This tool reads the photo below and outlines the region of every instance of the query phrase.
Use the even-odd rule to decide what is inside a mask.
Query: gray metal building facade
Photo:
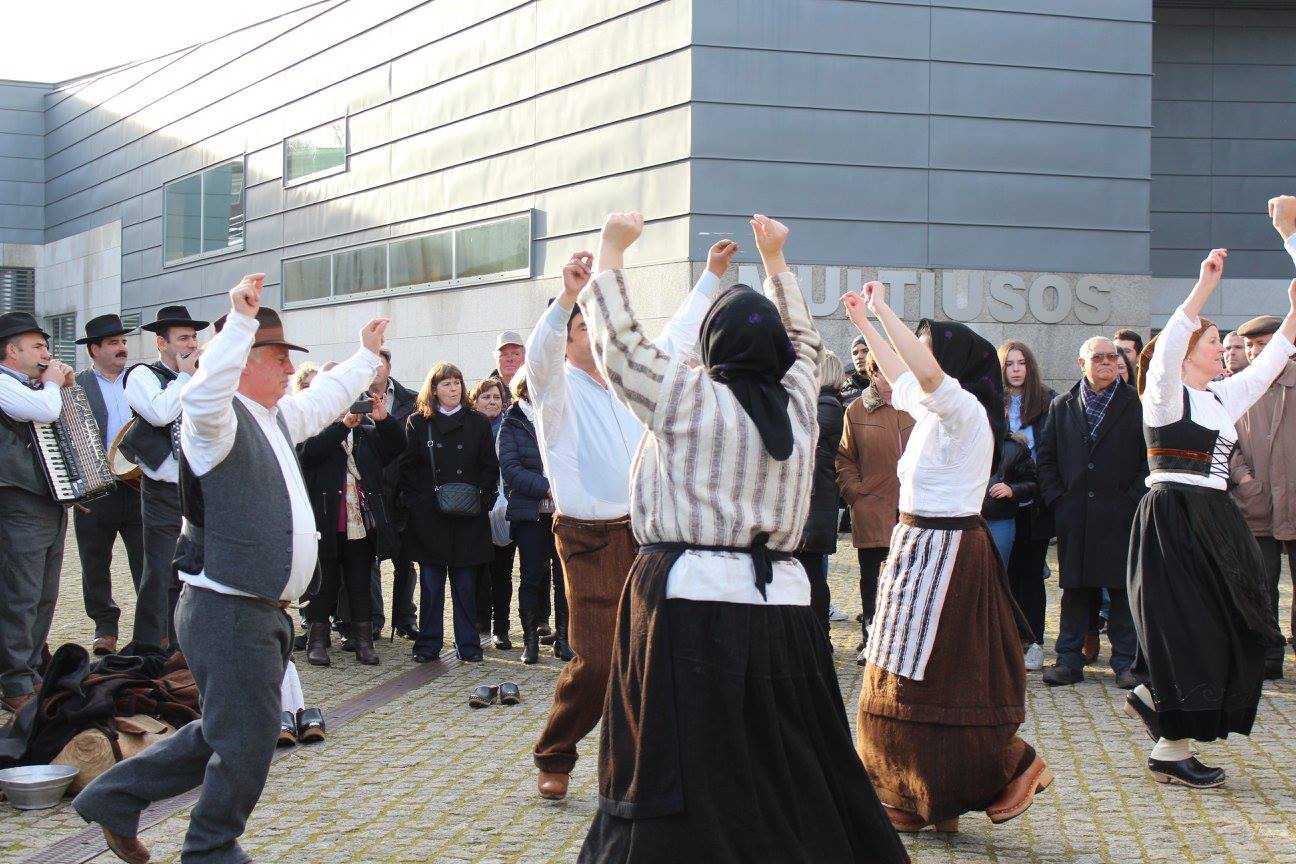
[[[148,320],[162,303],[183,302],[203,316],[224,309],[224,293],[244,272],[266,271],[271,302],[289,306],[288,322],[325,360],[348,350],[363,319],[392,314],[398,376],[417,379],[437,359],[456,360],[472,378],[488,372],[494,332],[530,328],[570,251],[591,247],[607,209],[641,209],[650,223],[631,261],[638,302],[650,320],[667,316],[719,235],[747,236],[746,214],[769,211],[793,226],[790,252],[832,345],[844,350],[849,334],[831,299],[867,277],[890,281],[910,320],[926,313],[966,319],[993,339],[1021,335],[1039,346],[1050,378],[1062,383],[1083,337],[1127,324],[1146,329],[1165,319],[1206,248],[1219,243],[1236,249],[1217,311],[1225,324],[1271,310],[1292,267],[1263,213],[1265,198],[1291,189],[1296,149],[1296,68],[1289,57],[1296,16],[1284,3],[1156,3],[1133,0],[327,0],[192,48],[58,85],[0,84],[0,267],[34,266],[39,314],[82,325],[92,314],[120,309]],[[285,182],[286,151],[309,131],[340,122],[346,150],[343,166]],[[526,224],[524,262],[497,253]]]

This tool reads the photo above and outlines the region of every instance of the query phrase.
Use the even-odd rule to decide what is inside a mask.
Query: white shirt
[[[1182,366],[1191,336],[1200,326],[1200,321],[1189,318],[1181,306],[1175,312],[1159,335],[1147,375],[1142,400],[1144,423],[1151,427],[1167,426],[1183,417],[1183,392],[1188,394],[1192,423],[1218,431],[1210,474],[1206,476],[1177,472],[1158,471],[1149,475],[1145,483],[1150,487],[1157,482],[1175,482],[1223,490],[1227,489],[1228,460],[1238,436],[1234,424],[1265,392],[1286,366],[1288,359],[1295,349],[1290,341],[1280,332],[1276,332],[1257,358],[1241,372],[1230,377],[1208,383],[1203,391],[1182,384]]]
[[[157,427],[165,427],[179,418],[181,414],[180,390],[192,379],[188,373],[179,373],[178,377],[164,388],[153,371],[137,367],[127,378],[125,390],[127,402],[141,420]],[[141,464],[140,468],[143,474],[153,480],[178,483],[178,463],[174,456],[168,455],[156,470]]]
[[[236,437],[237,423],[232,400],[236,397],[249,410],[274,451],[291,501],[293,541],[290,575],[280,599],[297,600],[309,585],[316,566],[319,536],[294,446],[332,423],[372,381],[381,361],[378,355],[362,347],[351,358],[325,372],[318,373],[307,390],[283,398],[270,410],[235,391],[258,327],[255,318],[231,312],[222,331],[209,342],[203,354],[202,366],[180,393],[185,419],[181,429],[182,446],[189,466],[196,476],[202,477],[228,457]],[[243,595],[247,594],[213,581],[204,574],[179,573],[180,580],[221,593]],[[292,439],[285,438],[276,420],[281,415]],[[249,506],[249,518],[255,518],[255,509]]]
[[[62,408],[62,401],[59,384],[52,382],[45,382],[40,389],[33,390],[23,382],[29,380],[27,375],[0,364],[0,410],[15,421],[48,423],[58,419]]]
[[[570,312],[554,301],[546,310],[527,340],[524,364],[529,393],[535,410],[537,438],[557,513],[578,519],[607,520],[622,518],[629,514],[630,465],[645,430],[632,413],[603,386],[586,373],[564,362]],[[719,285],[719,280],[706,270],[654,344],[672,358],[690,353],[697,341],[702,320]]]
[[[907,371],[893,385],[893,406],[913,416],[915,424],[896,468],[900,482],[899,511],[937,518],[980,514],[993,459],[993,434],[984,408],[974,396],[963,389],[955,378],[947,374],[933,394],[924,394],[914,375]]]

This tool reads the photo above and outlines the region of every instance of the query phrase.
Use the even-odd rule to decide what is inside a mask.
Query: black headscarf
[[[791,422],[787,409],[790,396],[782,385],[782,378],[795,361],[796,353],[776,308],[770,300],[747,285],[737,284],[726,290],[713,302],[700,327],[701,361],[711,379],[729,387],[757,428],[766,449],[775,460],[784,461],[791,455],[793,444]]]
[[[957,380],[963,388],[977,398],[985,410],[991,429],[994,446],[994,464],[997,465],[1005,427],[1002,376],[996,349],[991,343],[962,323],[921,319],[916,331],[920,336],[925,332],[931,333],[932,353],[943,371]]]

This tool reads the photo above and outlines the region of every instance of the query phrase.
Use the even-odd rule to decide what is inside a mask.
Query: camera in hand
[[[366,415],[371,414],[373,410],[373,403],[372,398],[366,396],[354,402],[348,410],[351,414]]]

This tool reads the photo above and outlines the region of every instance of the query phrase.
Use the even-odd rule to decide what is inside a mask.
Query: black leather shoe
[[[293,642],[293,649],[297,651],[305,650],[307,646],[307,637],[305,632],[294,635]]]
[[[514,646],[509,639],[507,634],[501,635],[496,634],[492,638],[492,642],[495,649],[500,650],[512,650]]]
[[[1137,694],[1130,692],[1127,697],[1124,713],[1128,716],[1141,722],[1150,738],[1155,742],[1162,738],[1157,712],[1145,704]]]
[[[1219,768],[1211,768],[1202,764],[1195,756],[1183,760],[1173,761],[1165,761],[1149,758],[1147,765],[1154,779],[1160,783],[1184,785],[1193,788],[1212,788],[1222,785],[1226,778],[1224,770]]]
[[[414,652],[413,657],[414,661],[421,664],[431,662],[439,659],[439,652],[435,653],[419,652]]]
[[[547,622],[538,625],[537,630],[538,640],[541,645],[550,646],[554,643],[555,635]]]
[[[483,656],[479,654],[477,655],[464,655],[460,654],[459,659],[463,662],[469,662],[474,663],[483,661]]]
[[[417,637],[417,627],[413,625],[398,624],[393,627],[393,635],[413,642]]]
[[[304,744],[320,742],[324,740],[326,728],[325,719],[320,708],[304,708],[298,710],[296,718],[297,722],[298,741]]]
[[[521,702],[520,690],[517,684],[512,682],[503,682],[498,685],[500,703],[503,705],[517,705]]]
[[[500,687],[492,685],[481,685],[473,689],[468,701],[471,708],[482,708],[494,704],[497,700],[500,694]]]
[[[1042,681],[1049,686],[1072,685],[1083,681],[1085,676],[1082,669],[1076,669],[1060,664],[1056,664],[1042,672]]]
[[[294,746],[298,743],[297,738],[297,725],[295,716],[292,712],[284,711],[281,716],[281,727],[276,746],[280,748]]]
[[[1126,669],[1116,675],[1115,680],[1116,686],[1125,690],[1132,690],[1139,685],[1139,681],[1130,669]]]

